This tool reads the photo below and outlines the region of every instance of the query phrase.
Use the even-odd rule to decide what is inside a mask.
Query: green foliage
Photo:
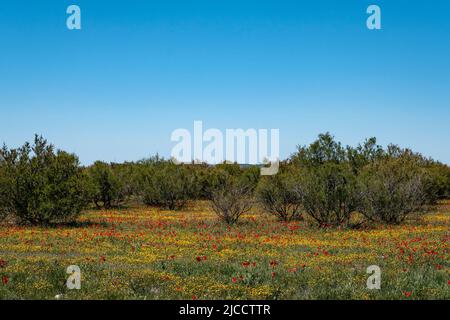
[[[427,178],[425,182],[425,188],[427,196],[427,200],[428,204],[434,204],[439,200],[446,199],[450,199],[450,168],[444,164],[438,163],[432,163],[425,167],[427,174]]]
[[[103,207],[107,209],[119,206],[125,199],[128,193],[132,191],[126,189],[131,187],[126,184],[126,175],[122,174],[118,165],[114,166],[97,160],[92,166],[88,168],[88,174],[90,178],[90,190],[91,198],[98,209]]]
[[[298,220],[302,218],[302,207],[303,195],[300,191],[297,181],[297,173],[292,170],[286,170],[280,168],[280,172],[276,175],[263,177],[260,182],[257,189],[257,197],[259,202],[266,211],[278,217],[279,220],[284,221]]]
[[[260,168],[256,166],[249,166],[244,168],[237,164],[220,164],[213,167],[211,166],[193,165],[192,168],[196,173],[196,179],[200,191],[199,196],[200,199],[211,199],[212,193],[219,188],[227,183],[230,178],[232,178],[242,184],[246,185],[250,192],[253,192],[258,184],[260,177]]]
[[[77,156],[59,150],[55,152],[54,147],[41,137],[36,136],[33,146],[28,143],[17,149],[8,149],[5,145],[0,151],[0,216],[12,215],[19,223],[30,224],[47,224],[74,220],[86,204],[87,197],[86,188],[86,178],[82,173]]]
[[[161,206],[170,210],[180,209],[184,207],[188,200],[195,199],[199,191],[199,187],[194,172],[190,170],[184,165],[177,165],[171,162],[157,159],[153,159],[144,163],[142,163],[136,178],[139,193],[144,203],[150,205]]]
[[[341,164],[329,162],[317,167],[301,168],[298,191],[302,198],[302,203],[305,211],[321,226],[334,225],[346,225],[349,221],[352,213],[357,209],[359,198],[356,188],[356,177],[349,165],[345,163]]]
[[[371,220],[383,222],[390,224],[397,224],[404,221],[409,214],[423,210],[423,206],[427,201],[427,197],[426,182],[429,178],[426,171],[411,157],[403,156],[396,158],[390,158],[377,161],[370,164],[362,170],[361,174],[358,179],[359,188],[361,193],[361,198],[360,211],[366,217]]]
[[[339,163],[343,162],[347,160],[346,150],[340,143],[335,141],[333,136],[329,133],[320,134],[317,140],[310,144],[308,147],[304,146],[299,146],[297,151],[298,152],[291,156],[291,162],[299,166],[314,167],[319,166],[326,163]]]
[[[217,176],[221,183],[217,184],[211,193],[211,207],[220,219],[229,225],[233,225],[237,222],[241,215],[247,212],[252,208],[253,202],[253,196],[252,192],[254,188],[252,183],[253,181],[244,176],[231,174],[222,168],[217,170]]]
[[[354,148],[349,146],[345,148],[328,133],[319,135],[318,139],[309,146],[299,147],[297,153],[291,156],[290,163],[301,170],[301,177],[297,183],[303,195],[302,201],[304,209],[320,224],[345,224],[349,219],[352,212],[359,208],[363,208],[366,218],[391,223],[400,223],[410,212],[422,210],[424,206],[436,204],[438,200],[449,197],[450,174],[449,167],[412,151],[392,144],[385,149],[378,145],[375,138],[371,138]],[[358,180],[358,186],[354,181]],[[376,168],[381,169],[378,173]]]

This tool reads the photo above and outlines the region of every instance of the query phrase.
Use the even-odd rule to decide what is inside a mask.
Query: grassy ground
[[[303,222],[283,224],[264,214],[255,213],[244,216],[237,226],[230,228],[220,223],[204,203],[198,203],[192,208],[177,212],[163,211],[153,208],[133,208],[109,211],[89,211],[84,214],[77,225],[51,228],[0,227],[0,299],[53,299],[60,293],[67,299],[450,299],[449,250],[450,201],[435,213],[410,221],[406,225],[392,227],[374,226],[361,230],[318,229]],[[77,264],[81,270],[81,290],[66,289],[66,267]],[[377,264],[382,270],[380,290],[368,290],[366,267]]]

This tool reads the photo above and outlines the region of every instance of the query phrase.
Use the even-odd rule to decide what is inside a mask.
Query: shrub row
[[[302,146],[288,159],[282,162],[278,175],[261,177],[257,166],[242,167],[236,164],[223,164],[214,166],[193,164],[176,165],[157,156],[137,162],[117,164],[110,164],[99,161],[88,167],[81,167],[75,155],[57,150],[42,137],[36,136],[33,146],[28,143],[17,149],[8,149],[5,145],[0,151],[0,219],[10,217],[19,223],[32,224],[49,224],[75,220],[83,208],[90,205],[107,209],[124,205],[129,202],[135,201],[172,210],[183,208],[189,200],[203,199],[210,201],[212,209],[226,223],[233,224],[256,204],[283,221],[303,219],[305,213],[320,225],[349,225],[353,214],[360,213],[368,220],[390,223],[400,223],[411,213],[421,212],[441,199],[450,198],[450,167],[406,149],[391,145],[384,149],[372,138],[354,148],[344,147],[328,133],[320,135],[310,146]]]

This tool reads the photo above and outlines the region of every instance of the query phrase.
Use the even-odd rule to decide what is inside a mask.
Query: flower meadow
[[[412,216],[402,225],[372,224],[357,228],[319,228],[308,221],[280,222],[257,208],[242,216],[238,223],[232,226],[220,222],[205,201],[194,201],[182,210],[170,211],[154,207],[132,206],[120,209],[85,211],[76,223],[59,225],[51,227],[0,225],[0,299],[263,299],[450,299],[449,257],[450,245],[450,201],[442,202],[436,212],[421,216]],[[65,284],[70,275],[65,272],[70,264],[79,266],[81,273],[81,288],[70,290]],[[366,283],[369,275],[366,271],[372,264],[381,268],[381,289],[369,290]]]

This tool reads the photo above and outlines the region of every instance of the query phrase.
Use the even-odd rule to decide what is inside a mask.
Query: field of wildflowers
[[[74,224],[48,228],[36,227],[0,226],[0,299],[7,299],[158,299],[450,299],[449,255],[450,247],[450,202],[443,203],[437,212],[416,218],[400,226],[372,226],[356,229],[319,228],[309,225],[308,221],[281,223],[255,209],[243,217],[237,225],[231,227],[219,222],[205,202],[195,202],[183,211],[168,211],[147,207],[130,207],[125,209],[88,211]],[[371,265],[378,265],[381,269],[381,290],[368,290],[366,268]],[[78,265],[81,271],[81,290],[68,290],[66,268],[71,265]]]

